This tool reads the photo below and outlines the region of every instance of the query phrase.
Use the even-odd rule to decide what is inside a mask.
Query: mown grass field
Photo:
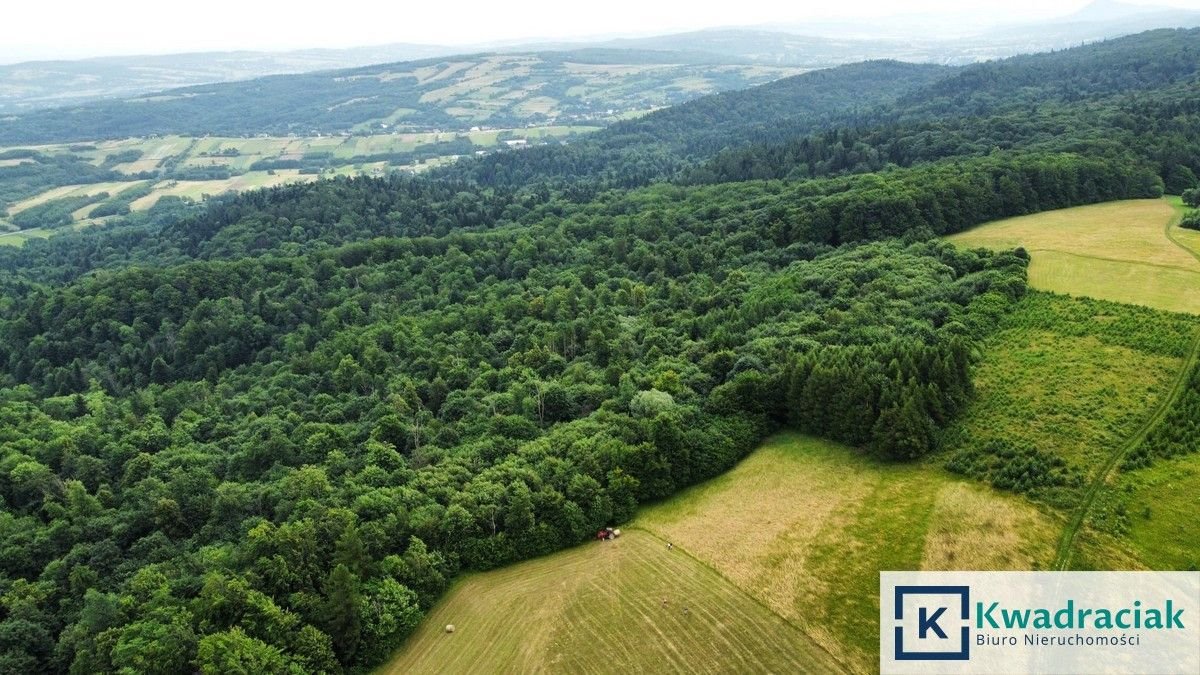
[[[803,633],[679,548],[668,553],[664,542],[646,531],[630,530],[615,542],[593,542],[558,554],[462,579],[433,611],[395,659],[378,672],[383,673],[514,673],[563,672],[582,673],[731,672],[826,673],[844,670]],[[453,635],[443,631],[447,623],[456,626]]]
[[[642,511],[616,545],[592,543],[545,558],[470,577],[455,586],[383,672],[794,672],[834,670],[824,653],[852,672],[871,672],[877,663],[878,571],[892,569],[1038,569],[1051,559],[1060,521],[1024,500],[954,476],[934,464],[886,464],[869,459],[848,447],[787,432],[774,437],[728,473]],[[691,618],[680,614],[679,598],[690,598]],[[447,637],[442,628],[450,622],[459,630]],[[672,542],[676,549],[668,555],[662,542]]]
[[[1179,231],[1174,226],[1180,214],[1171,201],[1165,199],[1121,201],[1066,209],[997,221],[948,238],[960,246],[1009,249],[1021,246],[1031,253],[1029,277],[1032,287],[1056,292],[1148,306],[1170,311],[1200,313],[1200,259],[1169,238],[1168,233]]]
[[[774,437],[730,472],[639,514],[637,524],[675,543],[716,569],[781,616],[788,618],[856,672],[873,672],[878,660],[878,572],[884,570],[923,569],[1039,569],[1049,562],[1061,522],[1024,500],[954,476],[932,463],[890,464],[874,461],[845,446],[786,432]]]

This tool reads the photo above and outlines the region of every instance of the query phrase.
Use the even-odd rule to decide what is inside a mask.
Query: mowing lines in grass
[[[595,542],[553,555],[466,578],[457,583],[381,673],[565,672],[580,673],[635,672],[838,672],[843,669],[805,635],[737,589],[718,574],[680,550],[668,551],[665,542],[644,531],[630,530],[614,542]],[[447,623],[456,626],[452,635],[443,631]]]

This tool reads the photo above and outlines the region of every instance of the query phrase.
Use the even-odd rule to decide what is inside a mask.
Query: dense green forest
[[[840,426],[876,430],[867,441],[881,453],[905,456],[928,451],[938,416],[948,417],[968,396],[967,344],[1024,289],[1022,258],[959,252],[941,243],[894,243],[786,252],[697,218],[669,226],[599,218],[549,219],[540,225],[422,240],[375,240],[302,256],[204,262],[89,276],[9,313],[4,341],[67,349],[65,332],[88,326],[78,346],[88,350],[40,382],[8,388],[2,413],[17,423],[6,426],[3,495],[8,505],[0,565],[26,603],[9,602],[5,667],[93,672],[130,667],[179,672],[217,641],[310,671],[376,663],[408,632],[457,569],[487,567],[579,542],[598,527],[629,518],[635,505],[726,469],[788,415],[783,383],[789,353],[845,353],[846,363],[874,359],[879,400],[845,411]],[[13,377],[38,380],[16,363]]]
[[[333,179],[220,198],[201,208],[179,201],[0,254],[0,672],[339,672],[376,666],[406,637],[455,575],[555,551],[631,517],[636,507],[726,470],[772,430],[787,424],[899,462],[933,453],[972,394],[973,355],[1026,292],[1026,252],[961,251],[935,238],[998,218],[1114,199],[1161,196],[1166,185],[1195,188],[1193,79],[1200,51],[1187,48],[1195,33],[1166,32],[960,71],[876,62],[708,100],[606,130],[594,140],[539,152],[506,153],[425,177]],[[910,153],[904,161],[809,163],[771,149],[804,142]],[[726,142],[730,153],[762,153],[771,179],[719,183]],[[1170,456],[1195,439],[1192,394],[1149,451]],[[981,453],[957,456],[956,469],[1003,486],[1022,488]],[[1007,144],[998,142],[1008,94],[1020,89],[1029,116]],[[1020,480],[1073,481],[1031,455]],[[955,130],[942,150],[925,151],[909,142],[940,133],[923,115]],[[617,140],[671,128],[640,158]],[[1021,138],[1031,127],[1069,124],[1067,139]],[[879,87],[868,111],[856,106],[854,77],[862,88]],[[1102,142],[1122,121],[1157,125]],[[1149,69],[1143,56],[1163,51],[1176,55]],[[938,97],[903,98],[910,87]],[[1117,323],[1103,337],[1120,342]]]

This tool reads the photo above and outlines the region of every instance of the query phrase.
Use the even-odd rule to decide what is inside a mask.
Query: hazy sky
[[[71,58],[107,54],[129,54],[238,49],[276,50],[304,47],[338,47],[399,42],[463,44],[531,38],[559,38],[623,34],[645,34],[710,27],[888,15],[897,13],[954,12],[976,19],[1003,20],[1036,19],[1067,14],[1084,6],[1088,0],[913,0],[898,4],[892,0],[843,0],[816,3],[779,0],[693,1],[665,0],[448,0],[437,2],[426,0],[340,0],[316,2],[265,0],[205,0],[189,3],[154,0],[10,0],[0,12],[7,30],[0,46],[0,61],[33,58]],[[1200,9],[1200,0],[1128,0],[1140,4],[1170,5]]]

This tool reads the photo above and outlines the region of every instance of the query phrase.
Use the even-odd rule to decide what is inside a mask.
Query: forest
[[[214,199],[203,206],[165,200],[160,208],[0,253],[0,672],[364,672],[378,665],[405,639],[455,576],[557,551],[631,518],[638,507],[729,469],[769,433],[784,426],[849,444],[888,462],[905,462],[933,454],[973,394],[972,371],[980,346],[1026,293],[1027,252],[962,251],[936,237],[1000,218],[1103,201],[1196,190],[1196,33],[1163,31],[1052,54],[954,70],[878,62],[764,87],[760,119],[749,114],[759,89],[716,97],[611,127],[585,143],[474,159],[429,175],[324,180]],[[1146,447],[1162,458],[1194,448],[1195,373],[1183,408]],[[1002,485],[1009,478],[967,456],[959,468]],[[885,81],[869,111],[854,106],[854,77],[864,89]],[[641,155],[622,139],[675,126]],[[1003,144],[1003,120],[1036,108]],[[922,146],[942,129],[956,129],[940,150]],[[735,168],[758,160],[762,176]],[[1049,138],[1059,123],[1072,132]]]

